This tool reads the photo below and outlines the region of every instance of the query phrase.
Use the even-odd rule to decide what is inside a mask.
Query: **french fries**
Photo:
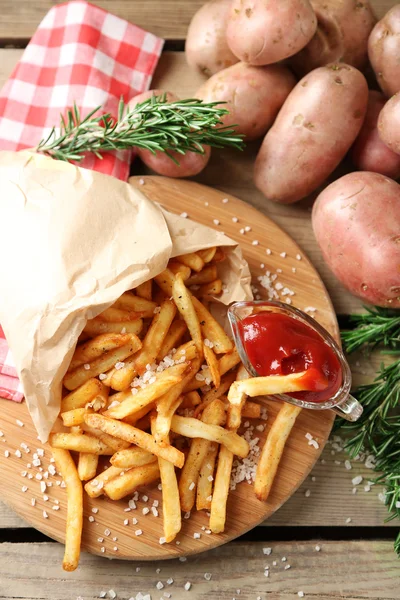
[[[113,322],[106,322],[102,321],[96,317],[96,318],[87,321],[83,331],[87,334],[92,335],[98,335],[108,333],[127,333],[139,335],[141,333],[143,326],[143,319],[139,318],[133,321]]]
[[[95,378],[91,378],[61,400],[61,414],[74,409],[85,407],[90,402],[99,394],[103,393],[105,387],[102,382]]]
[[[187,266],[191,269],[197,272],[201,271],[203,268],[205,263],[201,257],[198,253],[190,253],[180,256],[176,257],[177,261]]]
[[[77,433],[63,433],[54,433],[50,434],[49,441],[51,447],[61,449],[94,454],[99,455],[110,455],[114,454],[114,450],[95,437]]]
[[[218,455],[219,445],[212,441],[209,445],[208,451],[204,459],[200,469],[197,483],[196,504],[197,510],[211,510],[211,505],[213,485],[213,478],[216,461]]]
[[[101,312],[97,317],[98,320],[107,322],[108,323],[123,322],[128,321],[126,322],[134,321],[142,317],[144,315],[138,312],[123,310],[115,307],[111,307]]]
[[[217,249],[216,247],[212,247],[210,248],[198,250],[197,253],[203,261],[204,263],[208,263],[212,261],[216,253]]]
[[[131,338],[129,334],[118,334],[106,333],[97,336],[78,346],[75,351],[68,369],[70,371],[85,363],[88,363],[101,356],[107,351],[112,350],[130,342]]]
[[[109,468],[99,474],[92,480],[88,482],[85,486],[85,490],[88,495],[92,498],[96,498],[100,496],[104,493],[104,485],[115,478],[120,475],[123,470],[124,469],[113,466],[110,466]]]
[[[157,360],[160,361],[169,354],[172,349],[176,347],[177,343],[180,341],[187,330],[186,324],[184,320],[178,319],[173,322],[170,327],[165,337],[157,356]]]
[[[180,273],[178,273],[175,278],[172,288],[172,293],[174,301],[182,317],[186,323],[191,336],[199,352],[202,350],[202,335],[199,320],[197,314],[193,305],[191,295],[187,289]]]
[[[80,453],[78,461],[78,474],[81,481],[86,481],[94,478],[96,474],[98,465],[98,455],[86,453]]]
[[[114,307],[127,311],[130,311],[140,313],[143,318],[153,317],[157,304],[152,301],[135,295],[129,292],[125,292],[114,304]]]
[[[218,457],[218,461],[211,504],[211,510],[209,526],[213,533],[220,533],[224,531],[226,518],[226,506],[229,492],[229,488],[232,468],[234,453],[224,446],[221,446]]]
[[[220,376],[218,361],[216,356],[212,349],[204,343],[203,346],[203,351],[206,362],[210,371],[211,377],[213,381],[215,388],[217,388],[220,386],[221,378],[221,374]]]
[[[135,290],[136,294],[141,298],[151,301],[152,299],[152,282],[153,281],[149,280],[139,285]]]
[[[160,474],[159,467],[156,461],[129,470],[111,480],[104,485],[104,493],[112,500],[119,500],[128,495],[133,493],[137,488],[143,485],[149,484],[158,479]]]
[[[190,277],[191,273],[191,268],[175,260],[170,260],[168,264],[168,269],[171,270],[174,275],[178,273],[180,273],[182,277],[183,280],[185,281]]]
[[[213,282],[218,278],[218,274],[216,265],[211,265],[204,267],[200,273],[196,273],[187,279],[186,284],[189,287],[193,285],[197,285],[206,284]]]
[[[219,323],[214,318],[204,305],[196,298],[192,296],[192,301],[199,320],[204,338],[213,343],[214,351],[218,354],[220,354],[233,351],[233,342],[227,335]]]
[[[137,447],[133,447],[127,449],[116,452],[112,457],[110,461],[113,466],[119,467],[125,469],[129,469],[135,467],[144,465],[152,462],[157,459],[156,456],[147,451]]]

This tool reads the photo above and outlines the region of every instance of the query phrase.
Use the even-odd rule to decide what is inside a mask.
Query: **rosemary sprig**
[[[151,97],[130,109],[121,99],[118,112],[118,118],[114,119],[110,114],[98,114],[102,106],[96,108],[83,118],[76,105],[67,114],[66,118],[61,116],[59,129],[53,128],[48,137],[40,141],[36,150],[59,160],[72,161],[80,161],[86,152],[92,152],[100,159],[102,151],[121,150],[135,147],[150,150],[153,154],[157,151],[166,152],[174,162],[179,162],[170,155],[171,150],[183,155],[188,152],[204,153],[204,145],[216,147],[231,147],[241,150],[244,146],[242,136],[235,134],[234,128],[222,124],[221,118],[229,112],[225,108],[217,107],[218,102],[206,103],[197,99],[190,99],[169,103],[163,95]]]
[[[355,315],[350,316],[350,321],[355,325],[355,329],[342,332],[342,338],[347,352],[350,353],[363,346],[367,345],[372,348],[382,343],[386,347],[397,348],[400,344],[400,313],[393,310],[377,307],[373,308],[365,307],[367,314]]]

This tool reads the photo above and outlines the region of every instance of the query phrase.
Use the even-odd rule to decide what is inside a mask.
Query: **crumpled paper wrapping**
[[[236,242],[221,233],[168,212],[146,198],[144,194],[128,184],[106,175],[25,151],[20,153],[0,152],[0,283],[0,320],[15,361],[30,413],[41,440],[46,441],[59,412],[62,390],[62,380],[74,351],[77,340],[87,321],[106,309],[124,292],[135,287],[164,270],[170,257],[217,245],[227,246],[228,259],[221,272],[225,291],[219,300],[225,304],[251,298],[249,269]]]

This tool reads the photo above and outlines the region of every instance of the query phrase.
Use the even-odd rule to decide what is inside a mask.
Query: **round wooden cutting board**
[[[161,494],[156,485],[141,491],[136,509],[128,510],[128,501],[113,502],[103,498],[92,500],[85,495],[85,513],[82,549],[111,558],[146,560],[174,558],[183,555],[195,554],[222,544],[244,533],[266,519],[290,497],[306,477],[318,458],[329,435],[334,417],[332,411],[311,411],[303,410],[297,420],[287,444],[268,502],[264,503],[256,500],[252,485],[243,482],[229,495],[226,530],[221,535],[207,534],[208,518],[207,513],[194,511],[189,519],[183,519],[182,530],[175,543],[160,545],[159,540],[163,535]],[[317,310],[311,314],[339,340],[338,326],[333,308],[323,283],[314,268],[294,241],[268,218],[247,204],[234,197],[211,188],[188,181],[149,176],[144,178],[132,178],[130,182],[151,198],[177,214],[187,213],[190,218],[205,225],[219,229],[240,243],[251,270],[254,284],[258,287],[263,298],[268,298],[267,292],[256,279],[267,271],[277,275],[275,282],[282,300],[290,298],[293,305],[301,309],[313,307]],[[59,477],[48,474],[51,455],[50,447],[39,443],[25,403],[19,404],[0,399],[0,498],[32,526],[60,542],[64,541],[66,510],[66,494]],[[262,444],[279,408],[279,403],[269,402],[267,426],[262,433],[256,432]],[[319,450],[308,444],[307,432],[319,442]],[[154,506],[154,501],[158,501],[158,516],[143,509]]]

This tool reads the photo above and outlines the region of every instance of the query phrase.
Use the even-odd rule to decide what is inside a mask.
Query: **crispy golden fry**
[[[99,394],[104,392],[105,386],[97,379],[91,378],[61,400],[61,414],[76,408],[83,408]]]
[[[192,301],[199,320],[204,338],[210,340],[213,344],[214,351],[218,354],[229,352],[232,352],[233,348],[233,343],[219,324],[203,304],[196,298],[192,296]]]
[[[138,354],[137,352],[135,355],[124,361],[124,366],[118,369],[114,368],[108,371],[106,379],[102,380],[104,384],[116,390],[121,391],[126,389],[130,384],[134,378],[137,374],[136,367],[136,361]]]
[[[249,446],[246,440],[234,432],[225,429],[219,426],[206,424],[195,418],[187,417],[183,417],[175,415],[172,419],[171,426],[171,431],[190,438],[200,438],[219,443],[224,445],[236,455],[244,459],[248,454],[249,450]],[[99,416],[94,414],[86,417],[88,419]]]
[[[192,510],[195,502],[196,490],[200,469],[209,449],[211,442],[204,439],[197,438],[192,441],[189,452],[182,470],[179,482],[179,492],[182,510],[188,512]],[[225,420],[225,406],[223,402],[216,400],[207,406],[202,415],[202,422],[211,425],[221,426]]]
[[[220,376],[218,360],[212,348],[211,349],[205,342],[203,345],[203,350],[204,356],[210,372],[215,388],[219,388],[221,381],[221,376]]]
[[[125,292],[114,304],[114,307],[124,310],[130,311],[139,312],[143,318],[153,317],[155,308],[158,305],[154,302],[135,295],[129,292]]]
[[[121,403],[111,408],[106,412],[106,416],[118,419],[122,419],[140,410],[167,392],[172,387],[181,381],[190,367],[190,363],[182,363],[168,368],[161,372],[154,375],[154,381],[143,388],[137,389],[137,393],[134,396],[131,388],[114,396],[115,400]]]
[[[176,313],[176,307],[172,301],[168,297],[159,308],[159,312],[154,315],[152,322],[143,341],[142,349],[138,355],[135,364],[136,370],[140,375],[144,373],[147,364],[151,364],[155,361],[171,325]]]
[[[254,488],[255,493],[258,499],[263,501],[267,500],[284,450],[285,444],[295,423],[297,417],[301,411],[301,408],[284,402],[269,432],[258,462]]]
[[[175,276],[178,272],[182,275],[182,279],[185,281],[190,277],[191,273],[191,268],[181,263],[176,260],[170,260],[168,264],[168,268]]]
[[[119,500],[130,494],[132,494],[138,487],[149,484],[159,479],[160,474],[159,467],[157,462],[153,462],[136,468],[131,469],[116,477],[104,485],[104,493],[112,500]]]
[[[175,275],[167,267],[163,272],[158,275],[154,277],[154,279],[161,290],[165,293],[167,297],[172,297],[172,289],[175,278]]]
[[[116,439],[116,438],[98,429],[88,426],[85,422],[82,426],[83,431],[100,440],[104,444],[115,452],[129,447],[129,443],[123,440]]]
[[[129,334],[118,334],[106,333],[97,336],[81,345],[77,346],[68,369],[68,372],[85,363],[88,363],[101,356],[105,354],[104,353],[124,345],[130,342],[131,338]]]
[[[196,253],[190,253],[175,257],[175,260],[187,266],[191,269],[197,272],[201,271],[205,264],[201,257]]]
[[[198,352],[195,344],[193,340],[189,340],[191,341],[185,343],[178,347],[172,355],[172,360],[177,361],[181,360],[188,361],[192,361],[198,357]]]
[[[199,352],[202,352],[202,337],[200,325],[198,317],[192,302],[192,298],[190,293],[187,289],[180,274],[178,273],[175,278],[173,285],[172,295],[175,303],[181,315],[186,323],[191,336]]]
[[[204,299],[209,299],[215,296],[219,296],[222,292],[222,282],[220,279],[216,279],[215,281],[201,285],[197,291],[195,295]]]
[[[223,376],[221,380],[220,384],[218,388],[213,388],[204,394],[203,399],[203,404],[207,404],[213,400],[218,398],[225,394],[228,391],[235,380],[236,376],[236,372],[229,372]]]
[[[78,461],[78,474],[81,481],[87,481],[94,478],[96,474],[98,465],[98,456],[94,454],[84,453],[80,453]]]
[[[180,408],[192,408],[200,404],[202,400],[201,399],[200,394],[196,391],[191,391],[184,395],[182,401],[180,405]]]
[[[172,418],[179,407],[183,399],[183,395],[180,395],[168,404],[163,403],[165,404],[161,412],[158,412],[155,418],[155,425],[156,439],[157,443],[163,446],[168,444],[167,440],[168,434],[163,432],[170,432],[171,422]]]
[[[129,321],[110,323],[102,321],[96,318],[95,318],[88,321],[85,326],[84,332],[91,335],[98,335],[106,333],[127,333],[139,335],[143,327],[143,320],[140,318],[134,321]]]
[[[232,452],[224,446],[221,446],[219,451],[217,469],[214,484],[211,505],[211,510],[209,526],[213,533],[220,533],[224,531],[226,518],[226,507],[230,486],[230,482],[233,460],[234,456]]]
[[[178,484],[174,465],[162,458],[158,456],[158,465],[160,473],[162,488],[163,492],[162,496],[163,512],[163,522],[164,536],[167,543],[173,541],[181,528],[181,508],[180,504]],[[155,417],[151,417],[151,427],[152,435],[155,436]],[[169,445],[169,438],[167,435],[166,442]]]
[[[176,348],[177,343],[179,342],[187,330],[187,327],[185,321],[180,319],[176,319],[171,325],[157,356],[157,361],[160,361],[166,356],[170,353],[173,348]]]
[[[64,376],[64,384],[67,389],[73,390],[89,380],[89,379],[107,371],[117,363],[123,361],[140,349],[142,344],[137,336],[131,336],[131,341],[123,346],[107,352],[102,356],[89,363],[89,369],[85,368],[85,365],[81,365],[74,370]]]
[[[261,412],[261,406],[258,404],[254,402],[248,401],[247,400],[242,409],[242,417],[247,418],[251,418],[256,419],[260,418]]]
[[[210,247],[212,248],[203,249],[196,252],[200,257],[203,261],[204,263],[208,263],[212,261],[215,255],[217,248],[215,247]]]
[[[70,429],[70,433],[78,435],[83,435],[83,430],[81,426],[79,425],[75,426],[71,426]]]
[[[139,285],[135,288],[135,291],[138,297],[151,301],[152,299],[152,280],[149,280]]]
[[[215,466],[219,448],[218,444],[214,442],[210,442],[209,448],[201,466],[198,478],[196,500],[196,510],[206,510],[210,511],[211,507],[213,484],[213,480],[208,479],[214,475]]]
[[[240,362],[240,358],[235,347],[232,352],[225,354],[218,360],[219,370],[221,376],[225,374],[234,367]],[[203,386],[204,382],[195,379],[190,382],[185,392],[188,392]],[[203,369],[202,373],[206,379],[211,379],[211,373],[209,369]]]
[[[101,430],[108,434],[136,445],[146,450],[171,462],[176,466],[180,468],[183,466],[185,458],[183,453],[171,446],[160,447],[152,436],[128,424],[94,413],[85,416],[86,423],[90,426]]]
[[[100,440],[92,436],[73,433],[51,433],[49,439],[50,447],[68,450],[73,450],[73,451],[90,453],[100,455],[110,455],[114,454],[114,450],[106,445]]]
[[[84,422],[84,415],[89,411],[85,408],[77,408],[60,414],[63,421],[64,427],[71,427],[75,426],[80,425]]]
[[[67,497],[67,511],[66,526],[65,549],[63,564],[64,571],[74,571],[77,567],[79,562],[83,520],[83,488],[74,462],[68,450],[54,448],[52,452],[57,470],[61,475],[66,485]]]
[[[104,493],[104,485],[108,482],[119,476],[124,469],[112,466],[98,474],[94,479],[87,483],[86,482],[85,489],[86,493],[92,498],[96,498],[100,496]]]
[[[246,394],[241,387],[242,381],[236,381],[232,383],[228,392],[228,404],[229,402],[228,412],[227,427],[231,430],[236,430],[240,427],[242,415],[242,410],[247,398]]]
[[[140,448],[132,447],[127,449],[116,452],[112,457],[110,461],[113,466],[119,467],[124,469],[128,469],[144,465],[157,460],[157,457],[149,452]]]
[[[215,254],[213,258],[213,261],[218,263],[224,261],[226,257],[226,255],[224,251],[221,247],[217,247]]]
[[[96,318],[100,321],[109,323],[128,322],[135,321],[140,318],[144,316],[142,312],[138,312],[125,310],[119,308],[111,307],[99,314]]]
[[[156,403],[152,402],[136,412],[124,418],[123,421],[131,425],[136,426],[137,423],[144,417],[153,410],[155,409],[155,404]]]
[[[216,280],[218,277],[217,266],[213,265],[206,266],[198,273],[193,274],[190,278],[187,279],[186,284],[189,287],[193,285],[198,285],[207,284]]]

